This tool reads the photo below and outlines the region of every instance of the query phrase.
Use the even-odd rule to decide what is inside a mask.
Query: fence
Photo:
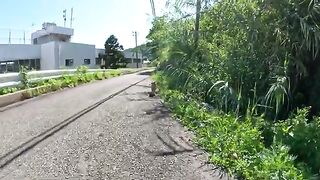
[[[36,81],[42,79],[40,80],[46,79],[57,78],[65,74],[73,74],[78,70],[74,69],[69,69],[65,70],[54,70],[36,71],[32,71],[28,73],[29,77],[31,81]],[[9,73],[5,74],[0,74],[0,88],[12,87],[16,86],[20,84],[20,80],[19,73]],[[105,71],[107,70],[99,69],[88,69],[88,72],[94,72]]]
[[[31,42],[31,31],[23,30],[14,29],[0,28],[0,44],[30,44]]]

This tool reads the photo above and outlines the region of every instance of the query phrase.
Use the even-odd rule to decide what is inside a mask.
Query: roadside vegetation
[[[70,88],[75,87],[82,84],[87,83],[94,81],[107,79],[129,73],[135,72],[138,70],[130,69],[115,69],[111,70],[111,69],[103,71],[95,72],[88,72],[88,68],[84,66],[80,66],[77,70],[75,74],[65,74],[60,77],[52,79],[41,80],[33,81],[28,77],[28,73],[26,69],[22,67],[20,71],[20,75],[21,83],[18,87],[4,88],[0,88],[0,95],[8,94],[13,93],[20,90],[26,90],[24,93],[25,98],[29,98],[50,92],[58,90],[64,88]]]
[[[319,89],[320,69],[320,17],[320,3],[315,0],[241,0],[237,1],[229,0],[212,1],[208,0],[201,1],[173,0],[167,2],[168,13],[164,16],[156,18],[148,36],[149,41],[148,46],[152,51],[153,63],[157,65],[157,71],[155,78],[160,90],[160,94],[168,106],[182,123],[195,132],[197,137],[196,142],[211,155],[210,162],[219,165],[230,173],[241,179],[318,179],[320,172],[320,93]],[[199,16],[193,18],[195,14]]]

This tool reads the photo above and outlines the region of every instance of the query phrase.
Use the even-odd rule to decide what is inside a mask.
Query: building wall
[[[0,61],[18,60],[29,59],[40,59],[41,55],[41,46],[39,45],[21,44],[0,44]]]
[[[31,43],[36,44],[44,44],[49,42],[49,40],[48,35],[40,37],[32,40],[34,41]]]
[[[135,53],[132,49],[128,49],[123,51],[122,52],[126,59],[127,58],[131,58],[129,59],[133,58],[137,58],[136,55],[136,51]],[[138,59],[143,59],[142,54],[138,52]]]
[[[105,53],[105,49],[96,49],[96,58],[100,57],[99,56],[99,54],[104,55]]]
[[[44,44],[50,42],[57,41],[70,42],[71,38],[71,36],[66,36],[55,34],[51,34],[49,35],[45,35],[38,38],[33,39],[33,44]]]
[[[71,37],[74,33],[74,30],[71,28],[67,28],[58,26],[57,27],[55,23],[44,23],[43,25],[43,29],[37,31],[31,34],[32,43],[35,44],[43,44],[52,41],[60,41],[69,42],[71,38]]]
[[[84,65],[84,59],[90,59],[90,65],[85,65],[90,68],[94,68],[95,66],[95,60],[96,52],[95,45],[80,44],[76,43],[72,43],[58,42],[59,50],[58,56],[59,54],[58,67],[56,68],[75,68],[79,66]],[[70,66],[66,67],[66,59],[73,59],[73,66]]]
[[[58,54],[59,56],[58,42],[49,42],[51,43],[42,44],[41,47],[41,70],[49,70],[58,69]]]
[[[90,64],[86,65],[90,68],[94,68],[95,66],[95,53],[96,53],[94,45],[80,44],[76,43],[56,42],[49,42],[51,43],[42,44],[41,47],[41,70],[65,69],[69,69],[76,68],[79,66],[84,65],[84,59],[90,59]],[[73,59],[73,65],[71,66],[66,66],[66,59]]]

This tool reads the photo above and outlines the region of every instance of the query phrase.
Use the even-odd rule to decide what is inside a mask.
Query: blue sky
[[[11,31],[12,43],[23,43],[23,35],[26,30],[26,38],[30,40],[30,33],[35,30],[41,29],[43,22],[54,22],[58,25],[63,26],[62,10],[67,9],[67,26],[70,26],[70,9],[74,7],[74,16],[73,27],[76,31],[72,41],[82,43],[95,44],[97,48],[103,47],[106,39],[109,35],[113,34],[118,38],[120,43],[126,48],[134,47],[134,38],[131,31],[138,31],[138,44],[142,44],[146,41],[145,37],[148,33],[151,26],[152,19],[150,1],[148,0],[1,0],[0,7],[0,44],[8,43],[9,28]],[[166,0],[155,0],[157,15],[161,13]]]

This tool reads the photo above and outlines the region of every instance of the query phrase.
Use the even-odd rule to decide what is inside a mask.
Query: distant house
[[[32,44],[0,44],[0,73],[7,72],[18,72],[20,66],[25,66],[29,69],[42,70],[47,70],[71,68],[76,68],[77,66],[84,65],[93,68],[97,67],[97,63],[96,59],[98,56],[100,50],[95,48],[95,45],[76,43],[71,43],[70,40],[74,33],[74,30],[70,28],[60,27],[53,23],[43,23],[42,29],[31,34]]]
[[[148,59],[144,57],[143,57],[142,53],[138,52],[137,54],[133,49],[127,49],[123,51],[123,53],[127,63],[127,67],[135,68],[133,67],[141,67],[143,66],[143,62]]]
[[[148,62],[147,58],[143,57],[141,53],[138,53],[136,54],[133,49],[127,49],[123,51],[122,52],[125,58],[127,65],[128,68],[139,68],[143,67],[143,63],[146,62]],[[106,64],[105,63],[103,59],[103,57],[105,54],[105,50],[103,49],[96,49],[96,63],[98,66],[99,64],[101,68],[102,67]]]
[[[103,57],[105,54],[105,49],[96,49],[96,53],[95,58],[96,56],[95,61],[95,63],[97,66],[98,67],[104,66],[105,64],[104,59],[103,61]]]

